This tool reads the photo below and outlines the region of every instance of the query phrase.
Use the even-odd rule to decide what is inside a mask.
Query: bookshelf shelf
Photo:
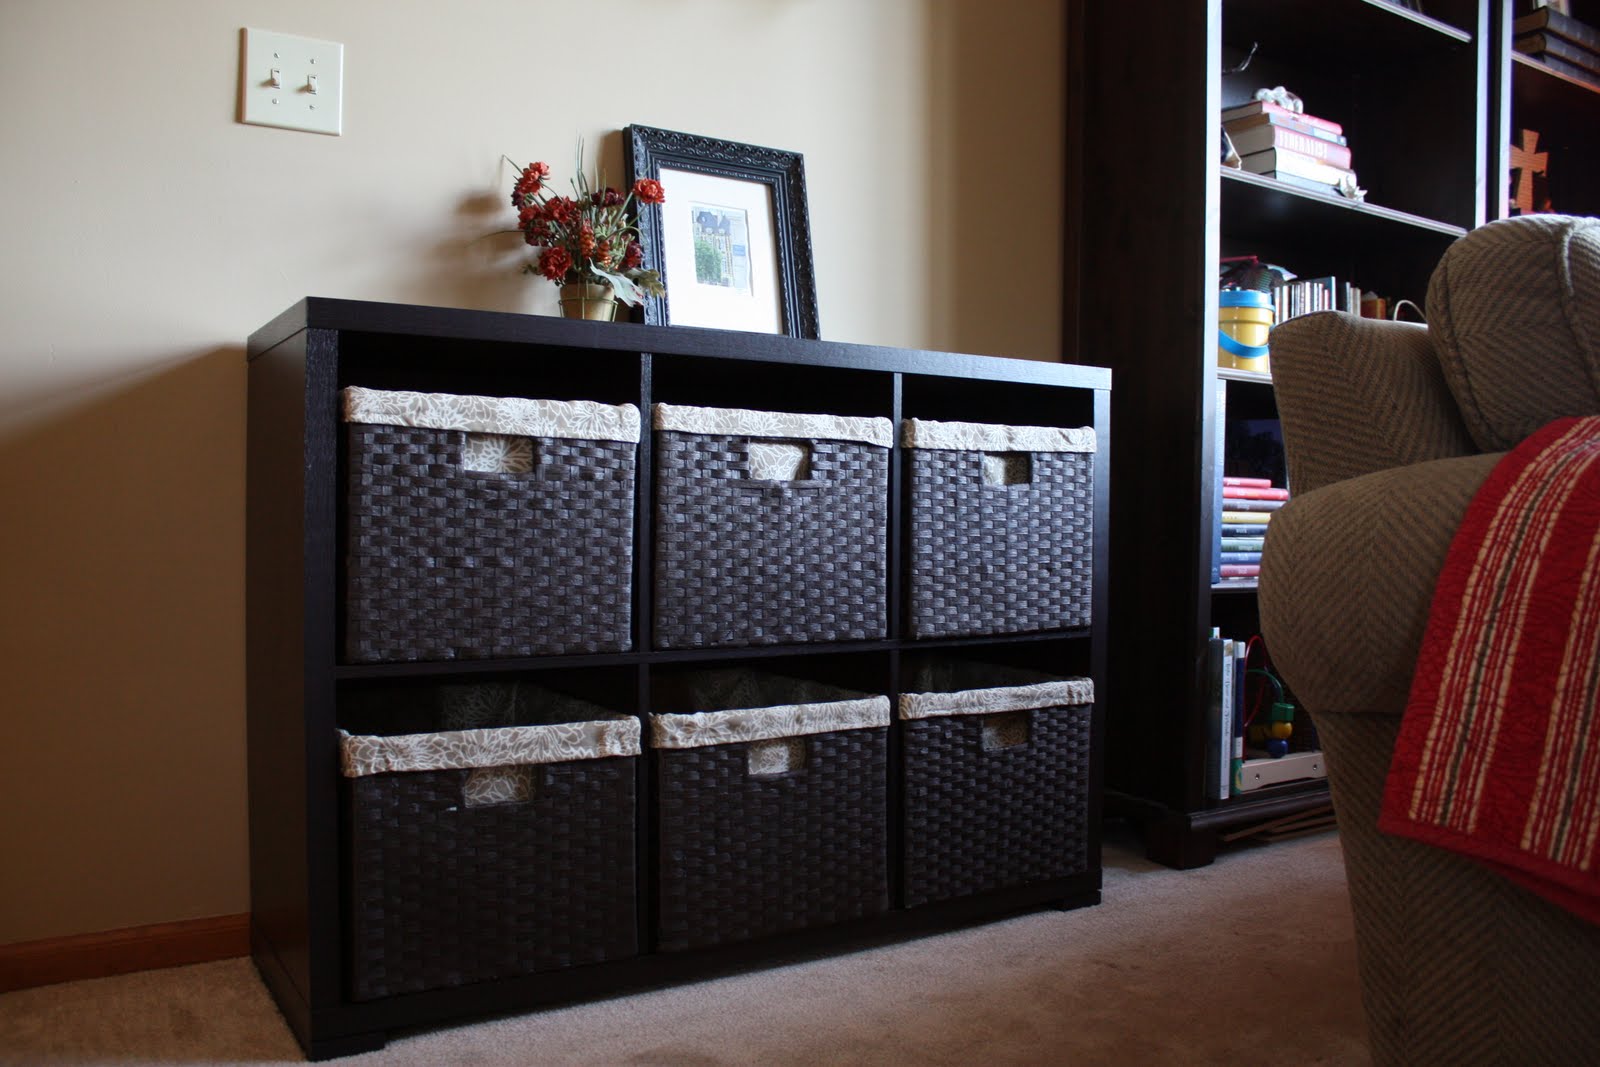
[[[1270,373],[1223,367],[1217,367],[1217,376],[1224,380],[1266,385],[1270,386],[1272,382]]]

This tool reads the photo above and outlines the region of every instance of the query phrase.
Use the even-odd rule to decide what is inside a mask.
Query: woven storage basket
[[[657,872],[657,950],[672,951],[742,941],[879,914],[887,910],[886,755],[889,699],[794,680],[739,672],[714,672],[698,680],[698,713],[651,715],[651,746],[656,750]]]
[[[639,417],[636,406],[350,389],[343,394],[348,436],[346,595],[346,658],[354,662],[482,658],[627,650],[630,645],[634,505]]]
[[[484,722],[505,718],[480,713],[515,704],[514,718],[545,723],[387,736],[342,734],[350,997],[361,1000],[622,958],[638,953],[635,807],[639,720],[506,685],[441,688],[445,722]]]
[[[914,638],[1048,630],[1089,624],[1091,605],[1094,429],[1070,429],[911,420],[903,425],[903,442],[908,450],[910,494],[909,632]]]
[[[971,663],[948,662],[925,669],[899,701],[902,736],[904,823],[903,844],[904,904],[909,906],[1071,876],[1087,870],[1089,760],[1093,685],[1088,678],[1067,679]]]
[[[893,429],[888,419],[775,413],[656,404],[654,412],[656,482],[654,644],[662,649],[882,638],[886,634],[887,467]]]

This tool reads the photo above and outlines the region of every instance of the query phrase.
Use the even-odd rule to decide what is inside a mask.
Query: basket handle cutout
[[[796,772],[804,768],[807,760],[805,739],[801,737],[786,737],[752,742],[747,745],[747,770],[751,778],[769,778]]]
[[[750,441],[747,447],[748,473],[751,480],[788,482],[809,481],[812,476],[812,451],[809,443],[802,441]]]
[[[472,808],[529,803],[534,797],[536,790],[535,765],[525,764],[471,769],[463,778],[462,791],[462,803],[465,808]]]
[[[528,474],[536,468],[538,458],[535,439],[527,436],[471,432],[462,432],[461,467],[463,471],[480,473]]]
[[[1003,486],[1031,484],[1033,479],[1033,466],[1031,453],[1023,452],[983,452],[982,457],[983,484]]]
[[[988,752],[1028,745],[1030,738],[1030,719],[1027,711],[1014,711],[982,717],[982,750]]]

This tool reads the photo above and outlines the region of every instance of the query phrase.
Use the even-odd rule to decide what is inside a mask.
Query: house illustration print
[[[718,287],[746,295],[751,294],[751,275],[749,253],[749,230],[748,213],[743,209],[695,203],[691,208],[696,280],[698,284]]]

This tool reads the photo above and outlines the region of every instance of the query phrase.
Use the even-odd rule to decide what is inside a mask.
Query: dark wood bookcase
[[[1088,867],[1082,873],[913,908],[899,907],[896,729],[889,729],[888,831],[890,912],[867,920],[743,944],[668,954],[650,952],[649,878],[640,881],[638,957],[364,1001],[349,996],[337,734],[356,695],[373,689],[507,675],[574,688],[635,714],[651,709],[655,684],[688,667],[739,663],[772,665],[895,697],[922,656],[944,656],[1093,678],[1098,695],[1106,687],[1111,375],[1105,368],[822,342],[754,334],[309,298],[252,334],[248,349],[247,654],[252,950],[258,968],[308,1055],[319,1059],[383,1046],[389,1031],[615,992],[770,961],[789,953],[922,932],[1042,905],[1075,907],[1099,901],[1102,701],[1092,708],[1087,783]],[[906,628],[906,501],[901,447],[890,449],[887,638],[827,644],[656,651],[651,638],[651,438],[640,442],[631,652],[513,659],[358,664],[341,662],[341,389],[346,386],[629,403],[648,413],[652,401],[905,419],[1095,428],[1099,445],[1093,465],[1092,607],[1086,627],[1011,635],[911,640]],[[639,870],[648,869],[650,759],[639,759]]]
[[[1226,0],[1136,7],[1075,0],[1069,11],[1069,147],[1076,208],[1070,215],[1069,317],[1080,350],[1111,366],[1116,377],[1114,416],[1121,436],[1113,464],[1111,644],[1106,808],[1140,822],[1151,858],[1179,868],[1210,863],[1221,831],[1327,804],[1326,783],[1307,779],[1219,801],[1205,787],[1207,640],[1214,625],[1227,636],[1247,637],[1260,627],[1254,588],[1210,582],[1218,382],[1224,383],[1226,410],[1275,415],[1270,376],[1216,367],[1218,259],[1251,253],[1307,277],[1332,275],[1388,297],[1423,304],[1429,275],[1447,245],[1486,218],[1487,134],[1500,103],[1491,99],[1492,5],[1476,0],[1430,0],[1418,10],[1384,0]],[[1342,123],[1367,200],[1358,204],[1220,166],[1220,111],[1278,84],[1300,95],[1309,113]],[[1136,26],[1135,17],[1161,20],[1157,29]]]

